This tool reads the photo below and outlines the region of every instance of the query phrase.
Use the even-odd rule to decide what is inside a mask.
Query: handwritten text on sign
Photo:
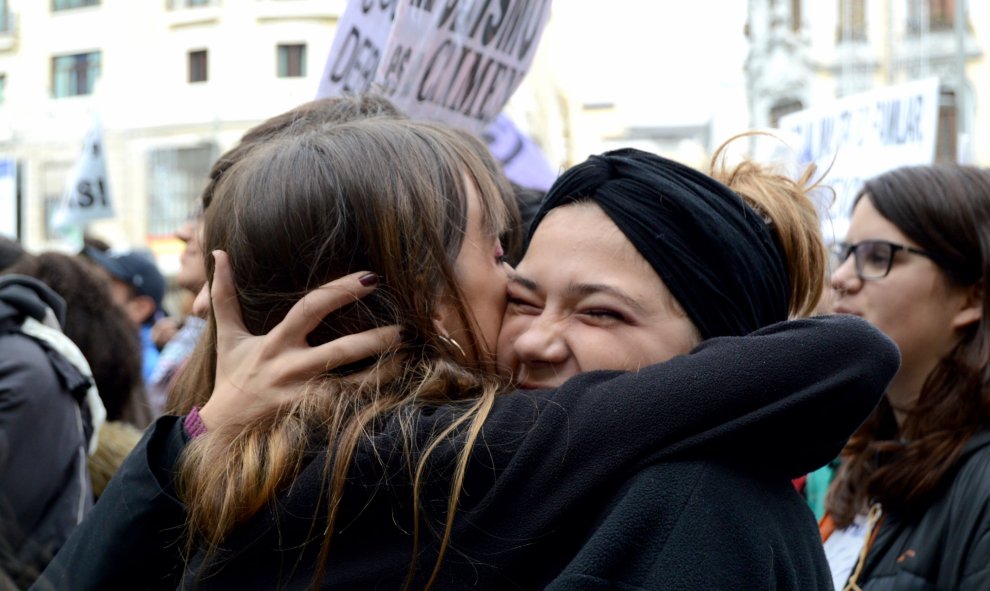
[[[841,240],[845,234],[853,201],[865,180],[899,166],[931,163],[934,157],[938,109],[938,79],[926,79],[845,97],[825,106],[795,113],[782,118],[780,128],[795,137],[802,162],[816,164],[820,172],[829,171],[825,181],[835,192],[836,197],[825,225],[830,240]]]
[[[399,0],[375,2],[365,1],[348,5],[335,39],[319,94],[325,96],[366,90],[373,84],[411,117],[440,120],[480,133],[501,111],[528,71],[550,12],[550,0]]]

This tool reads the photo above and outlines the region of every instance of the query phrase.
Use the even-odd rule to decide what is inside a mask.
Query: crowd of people
[[[990,263],[990,171],[959,165],[902,167],[868,180],[857,198],[845,242],[827,246],[812,194],[828,183],[811,166],[796,177],[750,158],[731,162],[724,143],[706,173],[631,147],[595,155],[563,172],[544,196],[510,183],[479,138],[443,124],[411,120],[381,96],[368,95],[314,100],[259,124],[214,163],[195,215],[178,232],[186,247],[177,283],[184,294],[181,324],[164,314],[165,279],[143,252],[116,252],[92,243],[77,255],[26,252],[13,240],[0,244],[0,382],[4,399],[0,416],[0,588],[63,589],[850,589],[990,589],[990,332],[985,281]],[[818,521],[803,489],[817,473],[827,490]]]

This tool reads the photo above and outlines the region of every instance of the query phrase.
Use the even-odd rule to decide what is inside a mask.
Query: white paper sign
[[[17,195],[17,167],[15,159],[8,157],[0,157],[0,235],[12,238],[18,238],[18,223],[19,213]]]
[[[550,14],[550,0],[351,0],[340,22],[319,89],[317,98],[374,90],[382,93],[412,118],[442,121],[479,134],[497,117],[528,71]]]
[[[816,163],[819,174],[830,168],[824,182],[835,190],[836,197],[823,228],[829,241],[842,240],[846,233],[853,200],[865,180],[897,167],[932,163],[935,155],[938,109],[938,78],[915,81],[842,98],[830,104],[794,113],[781,118],[780,129],[798,139],[800,159],[805,163]]]
[[[96,122],[86,136],[81,154],[69,174],[61,203],[53,218],[52,223],[55,228],[62,228],[73,225],[82,225],[91,220],[115,217],[106,170],[102,130]]]
[[[351,0],[342,15],[326,62],[316,98],[356,94],[367,91],[374,81],[392,26],[398,0]]]

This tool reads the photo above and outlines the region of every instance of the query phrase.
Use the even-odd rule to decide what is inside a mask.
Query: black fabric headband
[[[550,189],[530,227],[529,239],[549,211],[567,204],[591,200],[604,211],[654,269],[686,312],[704,339],[720,336],[747,334],[759,328],[787,318],[789,281],[784,258],[768,224],[732,190],[708,176],[671,160],[628,147],[592,157],[562,174]]]

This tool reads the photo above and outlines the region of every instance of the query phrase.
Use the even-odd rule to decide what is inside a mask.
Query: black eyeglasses
[[[848,259],[852,253],[855,257],[855,266],[858,277],[863,280],[875,280],[885,278],[890,272],[895,254],[901,250],[926,257],[938,264],[941,264],[936,256],[926,251],[908,246],[880,240],[867,240],[855,244],[837,243],[832,247],[833,265],[833,272]]]

